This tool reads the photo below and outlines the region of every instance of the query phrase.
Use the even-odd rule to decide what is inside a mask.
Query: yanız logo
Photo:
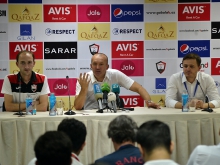
[[[2,16],[6,16],[6,10],[0,10],[0,18]]]
[[[144,29],[124,29],[114,28],[112,31],[112,32],[114,35],[125,34],[137,34],[142,33],[142,30]]]
[[[166,67],[166,63],[162,61],[160,61],[156,63],[156,67],[157,71],[161,74],[165,71]]]
[[[211,39],[220,39],[220,22],[212,22],[211,25],[212,32],[211,33]]]
[[[99,45],[94,43],[95,44],[89,45],[90,54],[91,53],[93,55],[98,53],[99,52],[99,48],[100,46]]]
[[[143,5],[141,4],[128,4],[124,5],[113,5],[111,6],[112,12],[112,22],[143,22]]]
[[[49,36],[53,34],[68,34],[66,35],[70,34],[74,34],[75,30],[73,29],[52,29],[48,28],[45,30],[45,34]]]
[[[199,55],[201,57],[210,57],[210,41],[208,40],[201,40],[195,41],[197,40],[191,41],[191,40],[189,41],[178,41],[178,46],[179,48],[178,53],[178,57],[182,57],[181,58],[185,56],[186,54],[191,53],[195,53]]]
[[[77,59],[77,42],[44,42],[44,59]]]
[[[179,4],[178,7],[178,21],[209,21],[210,19],[210,3],[206,4],[200,3],[202,4]]]
[[[35,40],[35,36],[32,36],[32,25],[30,24],[20,24],[20,36],[17,37],[18,40]]]

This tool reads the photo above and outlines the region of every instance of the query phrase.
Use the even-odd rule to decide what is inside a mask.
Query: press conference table
[[[175,144],[175,148],[171,158],[182,165],[185,165],[192,150],[199,144],[212,145],[220,143],[219,128],[220,130],[220,109],[214,109],[215,113],[203,112],[199,110],[195,112],[181,112],[181,110],[168,108],[163,108],[159,110],[146,108],[147,107],[138,107],[133,111],[127,112],[123,111],[119,111],[116,113],[111,113],[110,111],[102,113],[96,113],[96,110],[76,111],[77,114],[73,116],[61,115],[63,116],[49,116],[48,112],[37,112],[37,115],[29,115],[22,117],[15,116],[12,112],[0,112],[0,165],[26,165],[34,156],[33,147],[38,137],[46,131],[52,130],[56,130],[59,123],[65,118],[74,118],[83,122],[87,128],[87,132],[86,145],[79,157],[82,163],[86,165],[94,162],[94,160],[114,151],[111,141],[107,136],[107,128],[110,121],[119,115],[130,115],[139,125],[146,121],[154,119],[163,121],[170,126],[172,139]]]

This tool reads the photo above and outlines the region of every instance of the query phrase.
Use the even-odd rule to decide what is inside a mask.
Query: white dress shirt
[[[115,69],[108,69],[106,72],[105,78],[104,78],[103,82],[98,82],[94,76],[93,72],[91,71],[86,74],[89,74],[91,80],[89,84],[88,90],[85,102],[84,109],[98,109],[98,104],[94,94],[93,85],[96,83],[100,85],[100,86],[105,82],[109,84],[109,85],[111,89],[111,85],[116,83],[120,86],[125,88],[128,89],[131,87],[134,82],[131,78],[127,76],[123,73],[122,72]],[[76,95],[79,95],[80,89],[81,91],[81,87],[77,80],[76,91]]]
[[[154,160],[145,162],[145,164],[143,165],[180,165],[178,164],[172,160],[168,159],[162,159],[160,160]]]
[[[220,163],[220,144],[219,144],[215,146],[210,146],[200,145],[195,148],[191,154],[189,159],[187,165],[219,165]]]
[[[183,90],[187,90],[189,95],[189,97],[194,97],[205,102],[205,97],[201,89],[201,87],[206,95],[208,96],[209,100],[215,107],[216,108],[220,107],[220,97],[218,91],[218,90],[212,77],[209,75],[203,72],[197,72],[197,75],[195,81],[192,83],[188,82],[183,72],[182,71],[175,74],[174,74],[170,77],[166,92],[166,96],[165,101],[166,107],[174,108],[176,103],[178,102],[182,102],[182,97],[181,97]],[[200,84],[200,86],[199,86],[197,82],[201,83]],[[184,84],[186,84],[186,88],[185,86]]]

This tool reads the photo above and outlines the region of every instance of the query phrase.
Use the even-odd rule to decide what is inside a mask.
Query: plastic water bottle
[[[33,100],[30,96],[31,95],[27,94],[26,101],[26,115],[32,115],[32,110],[33,110],[32,106]]]
[[[186,90],[183,90],[182,97],[182,112],[188,112],[189,111],[188,106],[188,101],[189,97],[188,94]]]
[[[56,114],[56,106],[55,108],[56,102],[56,98],[54,94],[55,93],[51,93],[49,99],[49,106],[50,104],[49,115],[51,116],[55,116]]]

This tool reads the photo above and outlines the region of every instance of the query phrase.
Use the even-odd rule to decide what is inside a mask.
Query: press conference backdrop
[[[70,76],[70,90],[72,105],[74,100],[76,80],[80,73],[90,71],[90,60],[93,54],[97,52],[103,52],[108,56],[110,67],[121,71],[145,87],[154,101],[159,102],[164,106],[164,100],[165,92],[169,78],[172,74],[182,70],[182,57],[188,53],[192,52],[200,55],[202,59],[202,66],[201,71],[212,75],[218,88],[220,80],[220,9],[220,0],[152,0],[40,0],[0,0],[0,89],[4,78],[8,74],[14,74],[18,72],[15,62],[16,54],[20,51],[26,49],[34,52],[36,59],[36,64],[33,71],[47,75],[51,92],[54,92],[57,97],[65,101],[65,109],[68,109],[68,93],[66,76]],[[144,106],[144,102],[137,94],[121,88],[120,94],[123,98],[126,106]],[[0,105],[3,100],[3,95],[0,93]]]

